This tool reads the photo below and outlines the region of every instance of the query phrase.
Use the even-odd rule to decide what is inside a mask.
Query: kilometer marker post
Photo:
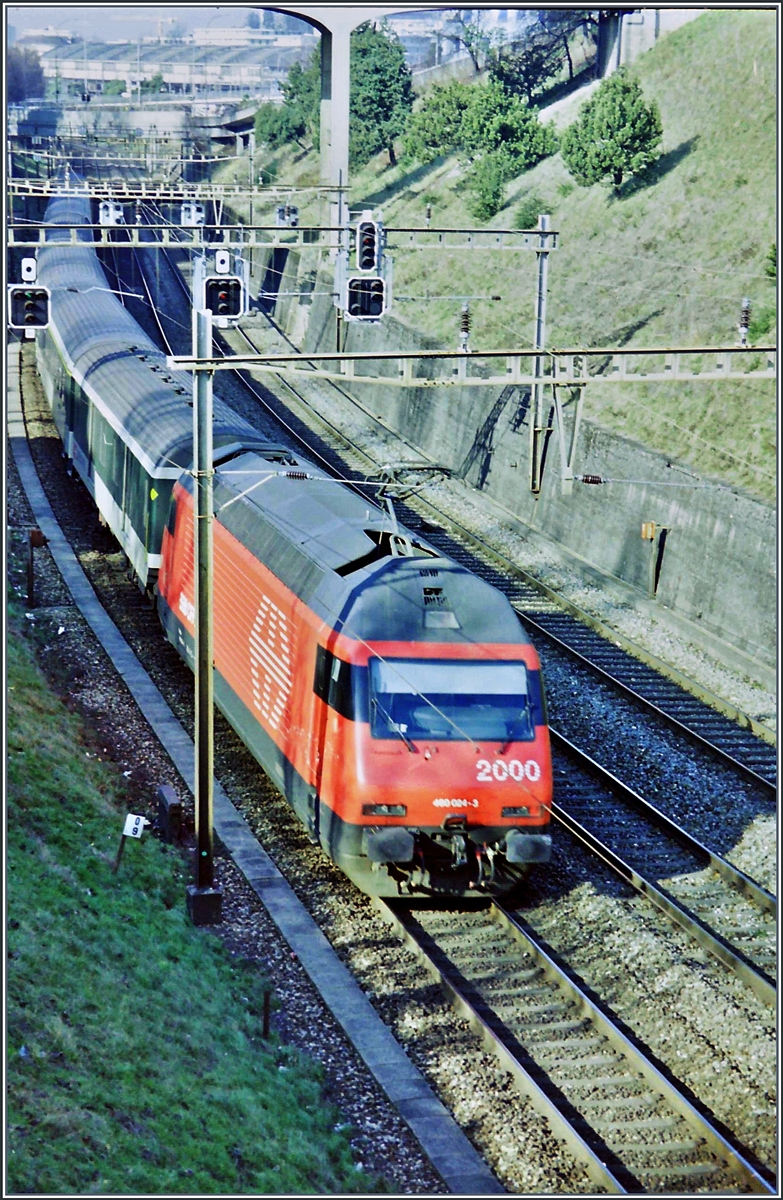
[[[196,367],[194,383],[194,584],[196,652],[195,658],[195,775],[196,852],[195,883],[187,887],[187,908],[194,925],[219,924],[222,919],[222,887],[214,885],[213,847],[213,783],[214,761],[212,576],[213,562],[213,401],[212,370]],[[193,308],[193,358],[210,358],[212,351],[212,312]]]

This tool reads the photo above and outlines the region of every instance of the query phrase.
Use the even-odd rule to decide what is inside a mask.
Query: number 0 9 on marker
[[[126,817],[123,836],[128,837],[141,838],[144,828],[148,822],[143,816],[128,813]]]

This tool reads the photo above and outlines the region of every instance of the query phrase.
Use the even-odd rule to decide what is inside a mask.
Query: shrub
[[[748,330],[748,337],[750,342],[754,343],[765,337],[774,327],[776,323],[776,307],[765,306],[760,308],[756,314],[751,319]]]
[[[765,265],[765,273],[772,281],[776,280],[776,260],[777,256],[776,249],[776,243],[773,243],[768,252]]]
[[[505,165],[501,157],[495,153],[490,153],[475,161],[466,173],[466,180],[471,197],[468,203],[469,210],[474,217],[480,220],[487,220],[494,216],[503,206],[505,195]]]
[[[537,227],[538,215],[548,211],[547,204],[536,195],[526,195],[516,209],[514,220],[514,227],[518,229],[531,229]]]

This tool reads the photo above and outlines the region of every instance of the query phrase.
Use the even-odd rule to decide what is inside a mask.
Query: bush
[[[559,143],[552,124],[543,127],[535,113],[518,97],[509,95],[500,84],[492,82],[485,86],[471,88],[471,101],[463,116],[460,132],[463,151],[472,158],[485,153],[495,154],[503,164],[505,178],[509,179],[533,166],[542,159],[556,152]]]
[[[493,153],[485,156],[475,162],[469,169],[466,175],[466,180],[471,196],[468,206],[472,215],[479,220],[487,220],[494,216],[503,206],[505,195],[505,165],[501,157]]]
[[[755,343],[769,334],[776,324],[776,307],[765,306],[759,309],[755,316],[751,319],[748,330],[748,338],[751,343]]]
[[[765,274],[774,281],[776,281],[776,261],[777,257],[776,248],[776,243],[773,243],[768,252],[765,265]]]
[[[539,214],[549,211],[549,206],[536,195],[527,195],[522,200],[515,211],[514,224],[515,229],[531,229],[536,228]]]
[[[427,94],[421,107],[409,120],[404,149],[410,157],[426,164],[441,155],[457,152],[470,163],[492,154],[502,169],[504,179],[508,180],[557,150],[557,138],[553,125],[542,126],[537,116],[518,96],[509,95],[499,83],[493,81],[484,86],[464,84],[454,81],[443,87],[435,87]],[[491,174],[497,170],[494,165],[486,170]]]

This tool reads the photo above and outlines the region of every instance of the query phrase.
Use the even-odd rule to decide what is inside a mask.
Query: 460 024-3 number
[[[492,762],[487,759],[480,759],[476,761],[477,775],[477,781],[484,782],[502,782],[510,779],[515,782],[521,782],[526,779],[531,782],[537,782],[541,776],[541,766],[534,760],[528,760],[524,763],[517,759],[513,759],[507,762],[502,759],[497,759]]]

